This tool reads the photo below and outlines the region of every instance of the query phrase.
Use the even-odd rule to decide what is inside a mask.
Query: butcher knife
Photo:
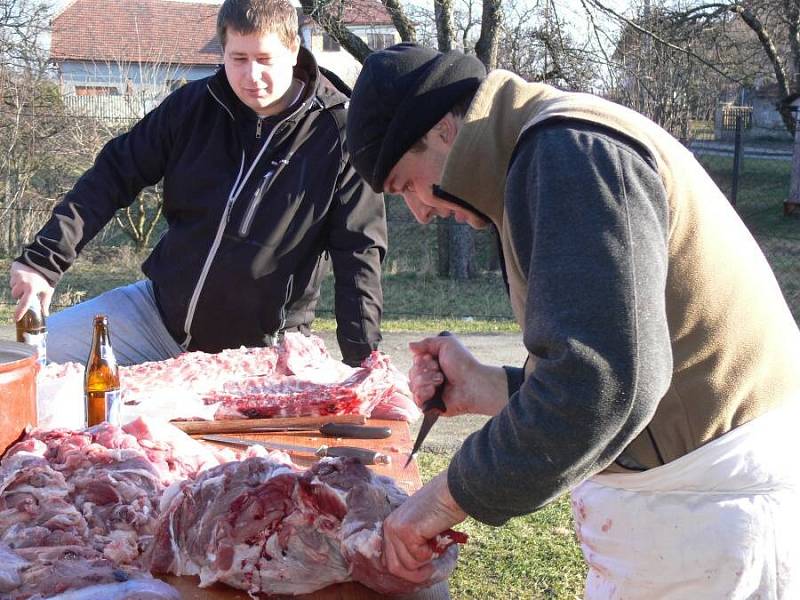
[[[349,446],[331,446],[323,445],[317,448],[281,443],[264,440],[253,440],[221,435],[203,435],[202,439],[209,441],[241,446],[261,446],[267,448],[314,455],[320,457],[355,457],[365,464],[390,464],[391,460],[390,456],[369,449]]]
[[[267,426],[251,428],[248,432],[255,433],[286,432],[311,431],[317,431],[322,434],[329,437],[365,439],[384,439],[391,436],[391,430],[389,427],[365,426],[356,424],[336,423],[327,423],[319,427],[292,426],[276,427]]]
[[[446,412],[446,406],[442,398],[443,391],[446,381],[443,381],[436,389],[433,396],[423,404],[422,409],[424,416],[421,426],[411,452],[404,466],[406,468],[420,448],[425,439],[442,412]],[[438,336],[448,336],[453,335],[448,331],[441,331]]]

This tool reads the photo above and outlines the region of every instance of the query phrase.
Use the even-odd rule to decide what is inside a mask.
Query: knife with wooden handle
[[[206,421],[171,421],[171,424],[189,434],[207,434],[248,432],[262,427],[269,428],[301,427],[309,429],[314,429],[329,423],[352,424],[365,425],[366,417],[362,415],[329,415],[327,416],[285,417],[278,417],[259,419],[245,419]]]
[[[221,435],[203,435],[202,439],[209,441],[240,446],[261,446],[268,449],[284,450],[293,453],[311,454],[320,457],[351,457],[359,459],[363,464],[382,464],[387,465],[391,463],[391,458],[387,455],[370,449],[347,446],[331,446],[323,445],[317,448],[274,442],[267,440],[253,440]]]

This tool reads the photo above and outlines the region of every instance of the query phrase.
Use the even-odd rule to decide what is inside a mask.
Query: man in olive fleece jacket
[[[793,515],[798,499],[797,472],[788,459],[800,446],[790,429],[796,427],[800,377],[793,361],[800,350],[800,335],[762,252],[715,185],[683,145],[643,116],[594,96],[562,92],[500,70],[487,74],[478,60],[455,51],[445,54],[403,43],[369,56],[354,88],[348,120],[348,145],[354,167],[376,191],[401,194],[419,222],[450,216],[475,227],[496,226],[502,245],[511,301],[529,356],[523,369],[482,365],[454,338],[429,338],[412,344],[411,386],[420,405],[444,382],[445,417],[474,412],[494,417],[466,440],[446,471],[435,478],[385,521],[384,557],[393,573],[416,581],[428,574],[429,538],[469,516],[494,526],[537,509],[571,490],[577,530],[589,565],[587,597],[748,597],[753,593],[789,598],[797,589],[798,541],[783,542],[800,532]]]

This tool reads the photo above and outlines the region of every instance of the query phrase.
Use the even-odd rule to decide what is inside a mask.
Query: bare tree
[[[0,189],[0,221],[4,226],[0,249],[7,254],[14,254],[41,222],[52,204],[52,199],[43,197],[34,182],[39,169],[47,163],[56,146],[59,132],[63,124],[60,116],[62,112],[57,91],[47,78],[48,65],[40,41],[49,21],[46,7],[31,0],[0,0],[0,175],[2,182]]]
[[[580,41],[571,31],[573,25],[561,17],[555,3],[551,0],[535,3],[516,0],[506,0],[503,11],[509,16],[504,21],[499,40],[498,67],[514,72],[526,80],[547,83],[565,89],[588,92],[597,78],[594,52],[586,38]]]
[[[93,65],[94,76],[116,90],[116,94],[96,96],[83,96],[67,95],[64,99],[75,126],[70,129],[70,145],[75,155],[74,164],[81,167],[81,172],[89,167],[104,144],[127,130],[152,109],[175,87],[185,83],[179,67],[162,52],[152,51],[145,61],[111,60]],[[159,229],[163,212],[163,187],[158,184],[142,191],[132,204],[116,213],[113,220],[116,229],[131,241],[136,251],[141,252],[149,248],[154,235]]]
[[[797,79],[800,62],[800,17],[797,0],[731,0],[711,1],[695,0],[685,4],[666,4],[656,7],[660,18],[654,22],[643,22],[641,10],[633,17],[626,16],[608,6],[604,0],[584,0],[585,5],[599,10],[650,39],[654,46],[671,49],[718,75],[721,79],[739,85],[753,84],[773,79],[784,99],[800,90]],[[786,106],[779,106],[787,131],[794,132],[794,121]],[[686,39],[675,32],[693,32],[693,37]],[[654,30],[654,24],[661,28]]]

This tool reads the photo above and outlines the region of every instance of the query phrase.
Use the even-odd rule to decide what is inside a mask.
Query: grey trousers
[[[156,306],[151,281],[142,280],[135,283],[108,291],[96,297],[53,314],[47,318],[47,358],[49,362],[61,363],[71,361],[85,363],[89,354],[92,338],[93,320],[96,315],[103,314],[108,317],[111,342],[119,365],[128,365],[151,361],[159,361],[174,357],[183,351],[164,326]]]

